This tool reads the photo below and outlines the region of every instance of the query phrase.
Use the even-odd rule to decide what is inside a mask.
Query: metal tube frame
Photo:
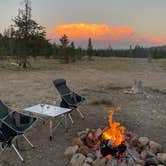
[[[24,162],[24,160],[22,156],[14,144],[13,142],[11,145],[13,149],[16,153],[21,161]],[[23,134],[20,136],[23,136],[27,143],[33,148],[34,148],[34,146],[27,137]],[[5,147],[2,148],[2,144],[1,147],[0,155],[4,152],[9,145],[7,144],[6,143]],[[17,138],[16,136],[15,141]]]

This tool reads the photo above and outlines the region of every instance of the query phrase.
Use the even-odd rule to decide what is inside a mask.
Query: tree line
[[[30,66],[29,57],[33,57],[42,56],[47,58],[51,57],[60,59],[64,63],[74,62],[81,59],[84,56],[88,56],[88,59],[91,61],[93,56],[106,56],[121,57],[144,58],[166,58],[166,46],[160,47],[143,48],[142,46],[137,45],[133,48],[129,47],[131,48],[125,50],[119,49],[115,50],[110,47],[107,49],[93,49],[92,39],[90,37],[87,41],[87,49],[83,49],[80,47],[76,47],[74,41],[70,41],[67,35],[64,34],[59,40],[61,44],[51,43],[46,37],[46,31],[44,27],[40,25],[34,20],[32,18],[32,12],[31,4],[30,0],[23,0],[24,8],[18,10],[18,15],[12,19],[12,24],[9,28],[5,30],[3,34],[0,33],[0,57],[1,59],[5,58],[10,57],[14,58],[17,62],[20,67],[26,68]]]

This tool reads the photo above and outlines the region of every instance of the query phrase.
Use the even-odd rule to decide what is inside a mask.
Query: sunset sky
[[[68,35],[71,40],[75,41],[76,45],[78,46],[86,47],[88,38],[91,37],[93,42],[94,47],[99,48],[106,48],[110,45],[114,48],[129,48],[129,44],[143,44],[144,46],[157,45],[162,45],[166,44],[166,23],[165,19],[166,13],[166,0],[32,0],[32,12],[33,18],[40,24],[46,27],[47,33],[47,38],[57,41],[64,34]],[[21,0],[0,0],[0,12],[1,10],[0,19],[0,34],[12,23],[10,19],[17,15],[17,9],[22,7],[20,1]]]

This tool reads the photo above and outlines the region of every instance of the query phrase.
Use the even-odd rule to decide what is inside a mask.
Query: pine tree
[[[89,37],[88,41],[88,45],[87,52],[89,59],[90,60],[92,60],[93,49],[91,37],[90,39]]]
[[[75,46],[74,42],[72,41],[70,45],[70,51],[71,57],[71,61],[74,62],[76,61],[76,57]]]
[[[24,68],[27,68],[27,64],[29,64],[28,59],[32,52],[32,42],[34,42],[34,40],[44,40],[45,38],[46,33],[44,27],[41,26],[32,19],[31,11],[32,11],[31,7],[31,3],[30,0],[25,0],[23,1],[24,7],[24,9],[18,10],[18,16],[17,16],[13,19],[14,25],[13,24],[14,29],[14,33],[16,40],[16,44],[18,56],[19,64],[21,66]]]
[[[62,59],[64,63],[69,63],[70,59],[70,55],[68,54],[69,48],[70,50],[69,44],[70,42],[67,35],[64,34],[59,40],[61,44],[61,55],[63,59]]]

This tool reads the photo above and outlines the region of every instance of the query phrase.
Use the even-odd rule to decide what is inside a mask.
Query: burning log
[[[126,148],[125,142],[122,142],[120,145],[116,146],[110,141],[106,140],[103,140],[100,145],[100,150],[103,157],[111,156],[109,157],[113,156],[117,158],[118,158],[124,154],[122,153],[125,153],[127,146]]]

